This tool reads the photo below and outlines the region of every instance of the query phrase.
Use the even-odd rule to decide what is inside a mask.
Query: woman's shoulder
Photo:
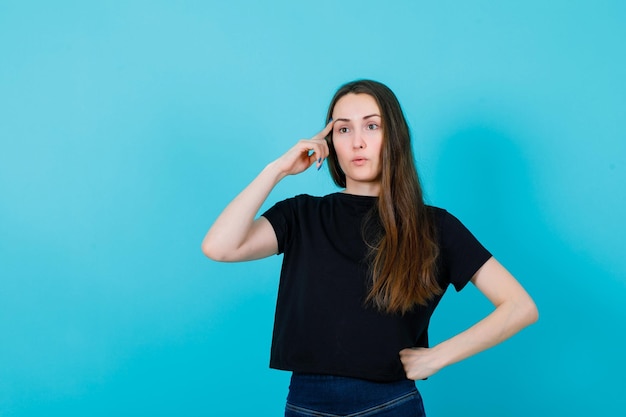
[[[445,235],[452,229],[454,229],[454,227],[457,222],[460,223],[457,218],[453,215],[446,209],[438,206],[426,205],[426,208],[428,212],[430,217],[430,221],[434,224],[440,235]]]
[[[475,239],[470,231],[461,220],[447,210],[446,209],[434,206],[426,206],[431,213],[431,218],[437,229],[442,242],[449,241],[463,241],[470,238]]]
[[[430,216],[436,221],[443,221],[444,218],[451,214],[445,209],[437,206],[427,205],[426,204],[426,209]]]

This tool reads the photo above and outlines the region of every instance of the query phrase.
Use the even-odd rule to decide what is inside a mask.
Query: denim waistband
[[[287,402],[288,404],[299,408],[323,412],[327,415],[355,415],[365,410],[374,409],[378,406],[392,402],[397,399],[408,399],[411,393],[415,393],[421,405],[421,399],[415,385],[414,381],[406,380],[391,382],[379,382],[339,376],[311,374],[293,373],[291,380]]]

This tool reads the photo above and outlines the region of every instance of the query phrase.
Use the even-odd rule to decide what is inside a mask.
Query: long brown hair
[[[381,112],[383,133],[381,185],[381,191],[373,215],[378,217],[382,229],[373,240],[367,242],[370,248],[370,269],[372,280],[367,300],[384,312],[405,314],[417,304],[426,305],[429,299],[443,291],[436,281],[436,262],[439,250],[436,239],[436,230],[425,203],[414,160],[409,129],[401,107],[394,93],[386,85],[370,80],[358,80],[346,84],[339,88],[331,101],[327,116],[327,123],[331,119],[334,108],[338,100],[347,94],[367,94],[375,99]],[[330,133],[329,140],[330,154],[328,160],[329,169],[334,182],[343,189],[346,185],[346,177],[339,164]]]

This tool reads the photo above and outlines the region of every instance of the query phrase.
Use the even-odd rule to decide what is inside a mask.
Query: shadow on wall
[[[509,380],[500,387],[527,399],[528,403],[542,404],[542,409],[565,415],[609,414],[626,406],[623,392],[624,382],[620,374],[626,367],[626,342],[621,335],[626,319],[626,312],[621,306],[626,296],[626,288],[608,269],[593,260],[592,254],[578,252],[576,243],[563,239],[552,225],[553,221],[542,209],[547,202],[537,199],[543,183],[552,179],[542,173],[541,155],[533,155],[523,138],[516,137],[486,124],[474,124],[458,130],[443,140],[437,156],[431,181],[438,187],[430,194],[433,200],[459,217],[512,273],[519,279],[535,299],[540,311],[540,321],[490,355],[501,355]],[[484,387],[474,383],[463,395],[469,400],[482,397]],[[452,317],[459,317],[465,305],[458,306],[448,303],[445,308],[452,311]],[[464,411],[463,407],[448,402],[446,413],[450,415]],[[491,415],[498,407],[491,399],[480,415]],[[503,378],[502,369],[496,369],[487,381],[493,386],[493,377]],[[513,406],[501,404],[510,412]]]

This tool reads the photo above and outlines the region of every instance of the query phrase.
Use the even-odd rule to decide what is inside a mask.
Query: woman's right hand
[[[278,252],[278,244],[275,232],[268,220],[262,216],[255,220],[255,216],[273,188],[284,176],[301,173],[317,161],[318,168],[329,155],[329,149],[325,138],[330,132],[333,125],[332,120],[323,130],[311,138],[301,140],[281,157],[271,163],[223,210],[207,233],[202,244],[202,249],[206,256],[214,260],[227,262],[242,261],[263,258]]]
[[[288,151],[275,161],[277,168],[286,175],[293,175],[301,173],[315,163],[317,163],[318,170],[329,154],[329,150],[326,138],[332,129],[334,121],[330,121],[324,129],[309,139],[302,139]]]

